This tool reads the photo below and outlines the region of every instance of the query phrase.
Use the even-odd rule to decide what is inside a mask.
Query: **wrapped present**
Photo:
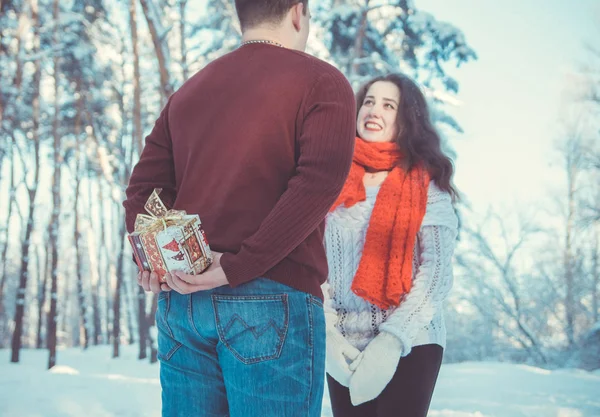
[[[158,274],[160,280],[164,283],[164,275],[168,272],[177,270],[189,274],[199,274],[209,267],[213,259],[200,219],[198,215],[191,215],[181,210],[168,210],[159,197],[160,189],[155,189],[143,208],[150,214],[138,214],[134,228],[134,232],[128,235],[128,239],[132,247],[135,259],[140,270],[154,272]]]

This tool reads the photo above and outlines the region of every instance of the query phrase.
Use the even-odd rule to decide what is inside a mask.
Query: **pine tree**
[[[316,54],[334,63],[345,73],[355,88],[372,77],[395,72],[401,72],[413,78],[423,86],[433,105],[432,113],[437,121],[460,131],[460,127],[453,118],[446,114],[438,105],[447,101],[447,93],[454,94],[458,92],[458,82],[446,73],[444,66],[452,62],[457,66],[476,58],[476,54],[467,44],[461,31],[450,24],[438,21],[430,14],[416,9],[413,0],[353,0],[349,1],[329,0],[320,0],[316,5],[314,14],[317,27],[313,30],[322,35],[311,47],[322,53]]]

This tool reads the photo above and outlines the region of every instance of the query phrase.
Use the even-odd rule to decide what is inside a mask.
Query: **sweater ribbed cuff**
[[[243,259],[243,255],[228,253],[224,253],[221,259],[221,266],[231,287],[236,287],[259,277],[262,273],[257,266],[253,264],[248,260]]]

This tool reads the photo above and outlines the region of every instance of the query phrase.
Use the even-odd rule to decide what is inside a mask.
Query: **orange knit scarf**
[[[402,294],[407,294],[412,285],[412,266],[414,245],[425,213],[427,200],[427,191],[430,178],[425,168],[419,165],[407,172],[398,165],[402,155],[394,143],[371,143],[357,137],[352,167],[347,180],[339,197],[330,211],[342,204],[348,207],[366,199],[366,194],[363,179],[366,172],[392,170],[383,182],[377,196],[370,220],[362,255],[357,272],[353,280],[352,291],[357,295],[383,309],[399,305]]]

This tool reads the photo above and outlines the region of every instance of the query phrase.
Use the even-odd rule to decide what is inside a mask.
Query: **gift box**
[[[194,214],[188,214],[182,210],[167,210],[159,196],[161,189],[155,189],[147,201],[144,208],[149,214],[137,214],[133,233],[128,235],[128,239],[132,247],[135,260],[140,270],[145,271],[156,272],[161,282],[165,282],[164,277],[166,273],[177,270],[192,275],[201,273],[211,265],[213,258],[199,216]]]

